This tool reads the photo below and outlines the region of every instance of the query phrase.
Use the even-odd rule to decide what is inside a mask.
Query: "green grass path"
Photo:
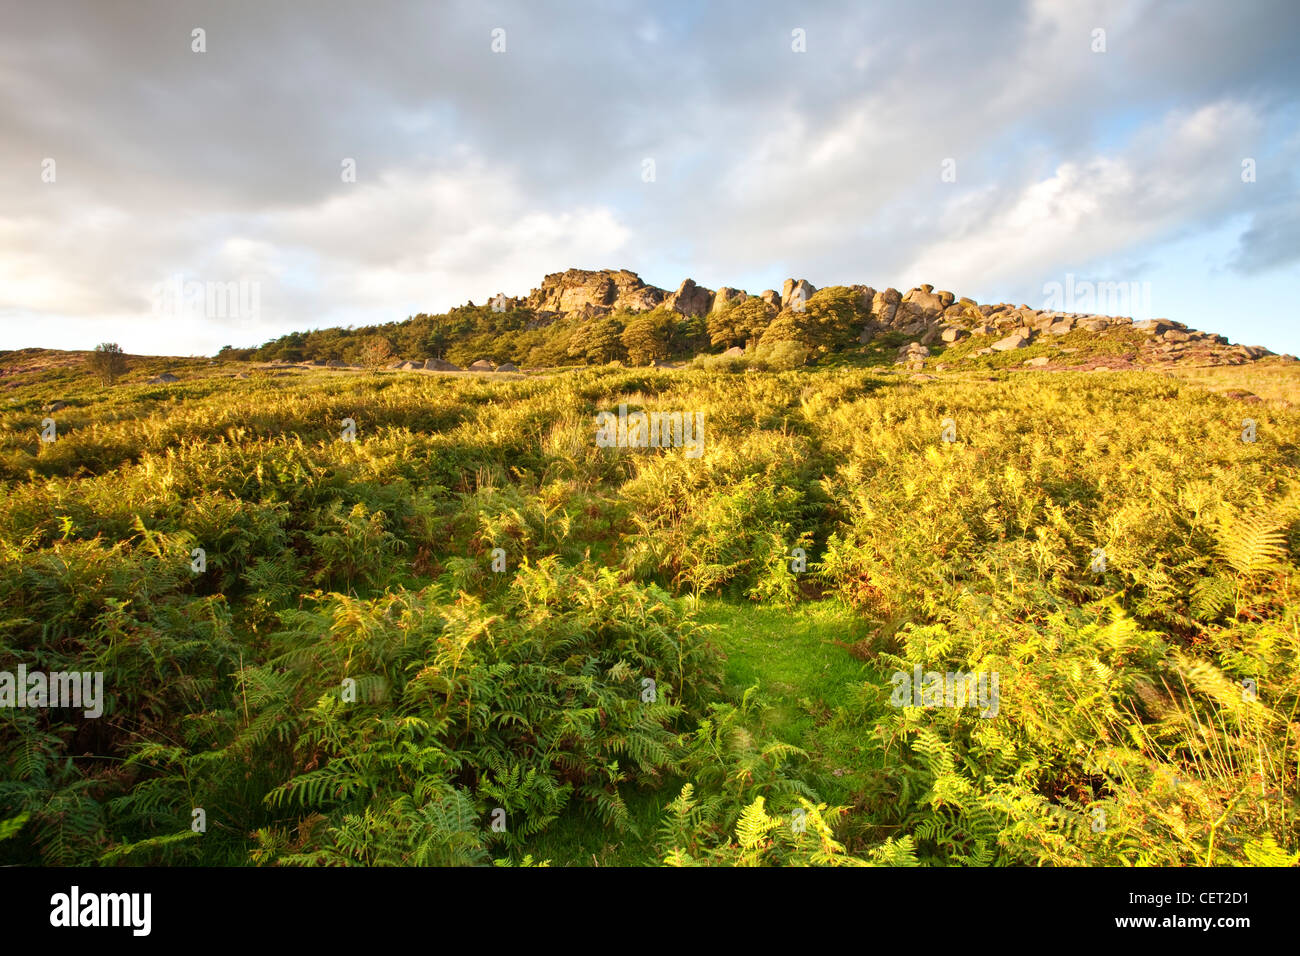
[[[870,625],[837,600],[806,603],[791,609],[732,603],[719,599],[700,599],[697,620],[714,628],[710,638],[725,656],[725,697],[736,703],[748,687],[755,687],[766,706],[752,732],[804,748],[819,771],[821,796],[832,803],[849,798],[856,775],[852,769],[854,738],[861,731],[825,726],[835,709],[851,703],[855,688],[880,680],[869,665],[851,655],[845,647],[866,636]],[[676,796],[681,782],[668,782],[656,791],[625,791],[635,832],[617,833],[582,809],[575,805],[527,848],[536,860],[550,859],[552,865],[600,866],[649,864],[653,859],[653,844],[663,808]]]

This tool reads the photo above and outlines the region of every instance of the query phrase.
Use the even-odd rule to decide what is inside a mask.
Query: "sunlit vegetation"
[[[0,862],[56,864],[416,865],[1246,865],[1300,860],[1297,793],[1300,686],[1300,415],[1285,400],[1300,384],[1289,369],[1233,388],[1234,368],[1201,383],[1147,373],[982,372],[918,383],[888,368],[782,368],[841,348],[853,326],[846,301],[817,293],[809,333],[764,359],[764,323],[780,316],[753,306],[728,328],[595,319],[578,360],[600,362],[672,348],[677,335],[717,346],[759,339],[757,359],[710,359],[680,370],[598,367],[510,380],[378,372],[275,377],[252,365],[195,366],[175,385],[116,384],[68,372],[5,390],[0,419],[0,670],[103,671],[107,705],[99,720],[61,709],[0,708]],[[417,358],[416,346],[454,360],[575,361],[567,339],[506,313],[498,333],[422,325],[409,343],[360,329],[349,346],[282,340],[259,357]],[[705,451],[597,447],[595,414],[623,403],[633,410],[704,412]],[[968,707],[894,706],[892,674],[995,671],[1001,679],[996,717]],[[45,417],[56,420],[57,440],[40,440]]]

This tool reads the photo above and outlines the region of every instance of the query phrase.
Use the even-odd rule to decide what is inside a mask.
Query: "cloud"
[[[799,6],[744,0],[699,4],[573,6],[572,16],[529,2],[391,2],[380,16],[359,16],[353,3],[139,2],[121,8],[85,3],[7,5],[0,56],[0,347],[31,343],[41,316],[81,335],[96,322],[153,341],[148,290],[177,272],[216,282],[243,276],[262,283],[263,322],[248,337],[337,321],[384,321],[501,292],[522,294],[553,270],[625,266],[672,287],[688,274],[707,285],[777,286],[789,274],[823,283],[932,281],[960,291],[1037,283],[1102,256],[1144,262],[1151,245],[1237,217],[1254,217],[1234,261],[1239,277],[1285,259],[1294,231],[1280,179],[1245,190],[1237,177],[1241,156],[1259,156],[1262,169],[1294,168],[1296,149],[1275,146],[1294,127],[1300,8],[1283,0],[1227,8],[1210,2],[1013,2],[983,5],[920,1],[865,5],[848,1]],[[207,29],[207,53],[191,52],[190,31]],[[58,160],[57,183],[40,181],[44,157]],[[491,30],[507,30],[507,53],[491,52]],[[340,181],[342,159],[356,159],[357,183]],[[1107,53],[1091,52],[1092,30],[1107,30]],[[791,29],[806,30],[807,53],[791,50]],[[642,158],[656,159],[656,182],[641,181]],[[940,163],[955,160],[957,183],[941,182]],[[208,335],[175,325],[168,335]]]

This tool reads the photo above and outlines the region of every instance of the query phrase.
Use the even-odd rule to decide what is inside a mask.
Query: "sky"
[[[923,282],[981,301],[1172,319],[1243,342],[1300,355],[1300,5],[1292,0],[1079,0],[1008,2],[490,2],[83,2],[0,0],[0,346],[84,349],[109,340],[136,354],[202,355],[304,329],[381,323],[534,289],[548,272],[624,267],[669,290],[689,276],[708,288],[779,289],[786,277],[905,290]],[[1109,290],[1096,308],[1083,296],[1092,288]]]

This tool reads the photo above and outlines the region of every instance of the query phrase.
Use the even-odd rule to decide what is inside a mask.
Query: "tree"
[[[362,346],[360,355],[361,363],[366,367],[372,369],[381,368],[393,362],[394,355],[391,345],[388,339],[381,336],[371,336]]]
[[[624,354],[624,348],[621,338],[622,326],[618,319],[610,316],[595,319],[589,323],[579,327],[572,335],[570,349],[570,353],[580,355],[590,362],[598,364],[603,364],[619,358]]]
[[[112,385],[119,376],[127,370],[125,355],[119,345],[115,343],[100,343],[87,359],[87,364],[90,370],[97,375],[104,384]]]
[[[867,315],[861,304],[859,292],[841,285],[820,289],[808,299],[804,313],[810,333],[810,345],[820,351],[827,352],[849,346],[855,342],[867,319]]]
[[[750,297],[729,307],[722,312],[710,315],[708,322],[710,341],[715,346],[745,344],[757,339],[761,336],[777,312],[772,305],[758,297]]]
[[[779,342],[788,342],[797,343],[809,349],[813,347],[815,337],[806,313],[796,313],[788,309],[782,309],[771,322],[764,331],[761,337],[761,346],[767,347]]]
[[[676,328],[676,314],[667,312],[661,306],[651,311],[637,316],[630,321],[620,337],[623,345],[627,348],[629,360],[632,364],[641,365],[648,364],[654,360],[665,358],[669,353],[671,338]]]

